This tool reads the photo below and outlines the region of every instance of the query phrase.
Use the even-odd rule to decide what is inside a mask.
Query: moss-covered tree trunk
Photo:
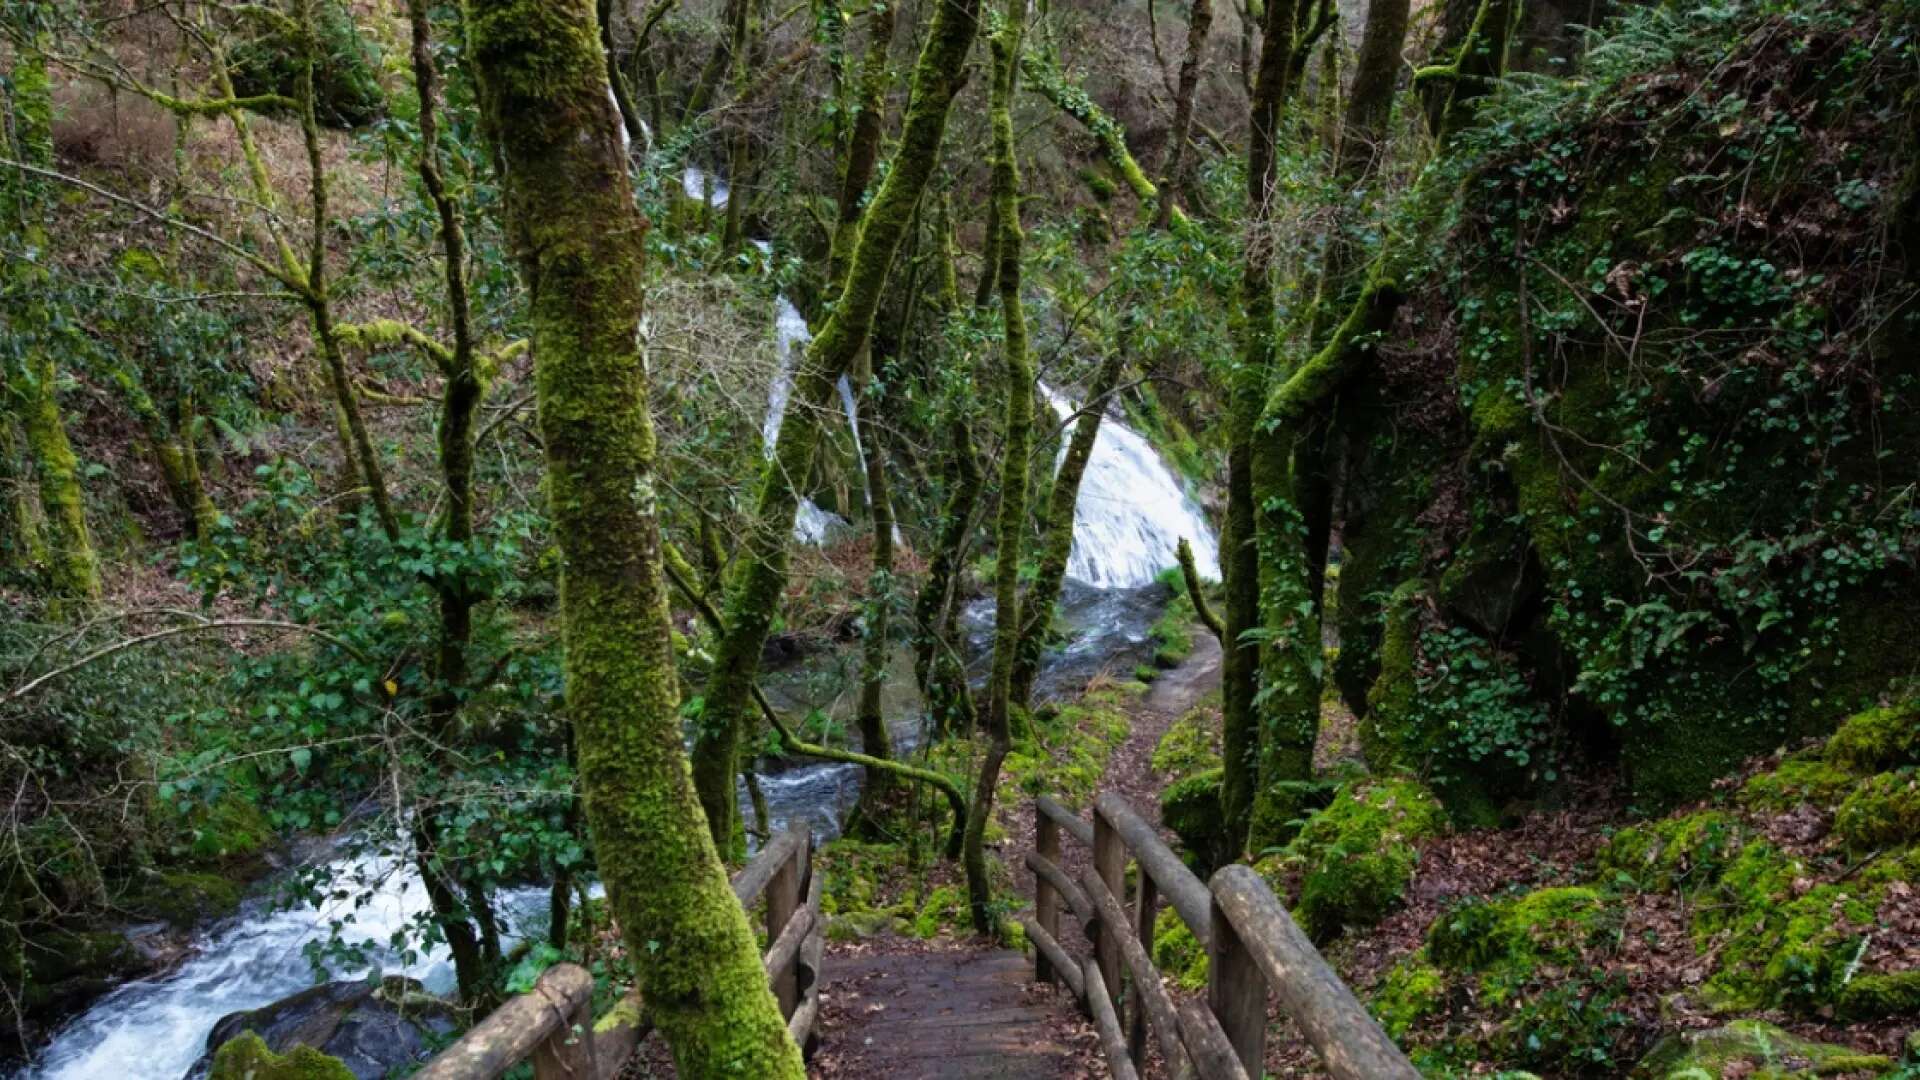
[[[1224,613],[1226,651],[1223,660],[1223,761],[1222,808],[1230,849],[1238,849],[1248,834],[1258,781],[1261,735],[1258,712],[1261,649],[1257,637],[1263,611],[1260,512],[1255,480],[1258,418],[1265,381],[1274,363],[1276,326],[1272,277],[1276,130],[1287,85],[1293,36],[1289,8],[1277,3],[1266,6],[1258,70],[1251,97],[1247,181],[1248,206],[1237,329],[1242,361],[1230,388],[1231,401],[1227,521],[1223,534],[1222,569],[1227,595]]]
[[[47,537],[45,564],[50,591],[64,600],[88,605],[99,597],[100,586],[97,560],[86,522],[78,461],[72,449],[58,402],[58,373],[48,327],[32,294],[36,267],[10,261],[6,274],[21,297],[22,312],[18,369],[7,374],[15,411],[33,466]],[[12,150],[27,164],[47,169],[53,164],[52,95],[45,54],[37,47],[17,51],[12,72]],[[42,184],[16,171],[6,182],[9,187],[6,225],[33,247],[45,245]]]
[[[872,557],[863,622],[862,666],[856,718],[864,753],[883,759],[892,757],[891,740],[883,712],[882,695],[890,659],[891,614],[894,592],[894,518],[885,445],[881,439],[878,403],[873,396],[873,350],[870,344],[855,362],[856,414],[865,437],[861,441],[872,542]],[[878,4],[868,16],[869,35],[856,102],[856,114],[847,147],[829,260],[829,292],[843,285],[858,236],[861,210],[878,161],[888,79],[888,56],[897,21],[893,4]],[[868,767],[854,818],[856,824],[871,823],[878,806],[891,794],[894,776],[884,768]]]
[[[44,526],[29,474],[31,470],[24,454],[24,440],[20,435],[13,416],[12,390],[5,370],[0,368],[0,570],[32,574],[44,566],[47,556]]]
[[[694,778],[715,839],[730,843],[737,814],[734,791],[738,743],[751,718],[751,694],[764,644],[777,613],[788,575],[790,538],[799,500],[798,484],[811,474],[820,434],[820,417],[829,412],[838,381],[869,341],[884,282],[938,158],[952,101],[965,80],[965,61],[977,32],[979,0],[956,0],[936,6],[912,80],[911,102],[888,174],[864,215],[843,288],[828,320],[810,346],[796,374],[794,393],[772,454],[763,472],[740,558],[727,590],[726,627],[704,695],[704,708],[695,728]]]
[[[1125,350],[1113,347],[1097,371],[1086,402],[1073,428],[1065,454],[1054,479],[1041,527],[1041,552],[1036,574],[1020,608],[1021,627],[1010,691],[1011,704],[1023,710],[1028,707],[1070,558],[1078,494],[1110,398],[1125,367]]]
[[[915,605],[915,677],[937,734],[944,736],[973,729],[976,712],[960,652],[953,634],[959,592],[958,577],[975,510],[984,483],[971,433],[971,416],[957,402],[950,407],[947,427],[952,445],[946,498],[941,514],[938,539]]]
[[[997,286],[1004,322],[1004,438],[996,532],[995,573],[996,627],[985,723],[989,744],[980,769],[963,841],[964,865],[974,929],[983,934],[992,932],[991,889],[985,864],[984,833],[991,814],[1002,764],[1009,749],[1018,709],[1011,696],[1014,670],[1021,634],[1018,585],[1028,516],[1028,490],[1031,465],[1035,379],[1021,290],[1024,241],[1019,212],[1019,177],[1012,114],[1028,0],[1007,0],[1003,23],[990,42],[993,60],[990,105],[992,172],[989,190],[999,228]]]
[[[192,539],[206,539],[217,524],[218,513],[204,485],[193,435],[197,422],[189,406],[182,405],[180,420],[171,419],[147,391],[139,374],[126,364],[111,370],[111,376],[140,425],[161,478],[180,518],[183,534]]]
[[[689,1080],[749,1076],[800,1080],[805,1070],[773,998],[746,915],[734,898],[696,800],[681,739],[659,527],[655,437],[648,411],[647,367],[640,345],[644,222],[634,205],[590,0],[468,0],[469,49],[479,77],[485,126],[499,150],[508,236],[529,292],[537,404],[548,464],[547,490],[563,567],[560,614],[565,654],[566,704],[574,729],[586,815],[600,872],[650,1014],[671,1047],[679,1074]]]
[[[1176,91],[1175,110],[1165,167],[1162,173],[1161,196],[1157,217],[1158,227],[1167,228],[1176,203],[1195,204],[1186,161],[1187,147],[1191,134],[1194,104],[1207,42],[1213,22],[1212,0],[1192,0],[1189,13],[1187,42]]]

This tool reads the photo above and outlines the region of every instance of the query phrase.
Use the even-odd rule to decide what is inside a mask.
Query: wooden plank
[[[1247,1072],[1217,1019],[1206,1006],[1190,999],[1183,999],[1176,1004],[1176,1011],[1183,1043],[1201,1080],[1249,1080]]]
[[[1079,966],[1050,933],[1038,923],[1036,918],[1022,914],[1018,919],[1036,949],[1036,955],[1044,959],[1061,982],[1065,983],[1076,998],[1084,999],[1085,989]]]
[[[591,996],[590,991],[563,1024],[556,1028],[533,1052],[532,1064],[535,1080],[589,1080],[597,1075],[594,1065],[595,1044],[592,1031]]]
[[[1127,952],[1123,941],[1123,951],[1127,956],[1132,975],[1126,1012],[1129,1053],[1137,1068],[1144,1068],[1146,1045],[1149,1024],[1146,1009],[1143,968],[1131,964],[1131,954]],[[1157,912],[1156,891],[1152,878],[1143,872],[1138,876],[1130,940],[1136,948],[1147,944],[1146,954],[1150,955],[1150,944],[1154,939],[1154,920]],[[1158,974],[1149,963],[1144,970],[1151,972],[1152,981],[1158,986]],[[1163,1029],[1175,1035],[1173,1024],[1165,1023]],[[1168,1021],[1172,1018],[1169,1010]]]
[[[1152,879],[1160,895],[1175,909],[1199,942],[1205,945],[1210,927],[1210,900],[1206,886],[1165,843],[1148,823],[1136,813],[1123,796],[1109,791],[1096,800],[1096,818],[1105,820],[1118,833],[1146,876]]]
[[[1216,898],[1212,905],[1211,934],[1208,946],[1209,960],[1208,1005],[1234,1049],[1248,1076],[1260,1076],[1264,1054],[1266,1019],[1267,984],[1228,917],[1222,910]]]
[[[1109,1067],[1114,1080],[1138,1080],[1138,1073],[1128,1055],[1125,1041],[1108,989],[1103,983],[1099,965],[1090,957],[1083,962],[1083,974],[1087,987],[1087,998]]]
[[[760,897],[776,873],[793,859],[796,847],[805,844],[805,829],[788,829],[773,838],[732,880],[733,891],[743,907],[750,908]]]
[[[1035,817],[1036,838],[1034,851],[1028,853],[1027,864],[1036,873],[1035,894],[1035,922],[1049,938],[1057,940],[1059,929],[1059,889],[1038,869],[1042,865],[1056,869],[1060,858],[1059,825],[1036,808]],[[1037,949],[1035,963],[1036,980],[1047,984],[1056,980],[1056,967],[1046,951]]]
[[[530,992],[509,999],[468,1033],[414,1075],[425,1080],[495,1080],[512,1067],[527,1059],[549,1036],[567,1024],[592,997],[592,977],[586,969],[572,964],[559,964],[543,973]]]
[[[1327,1070],[1339,1080],[1418,1080],[1419,1074],[1307,940],[1261,877],[1244,864],[1225,867],[1211,880],[1216,912],[1232,924],[1249,963],[1278,996],[1282,1006],[1316,1050]],[[1231,1036],[1234,1026],[1222,1022]]]
[[[1093,870],[1116,897],[1124,895],[1125,867],[1127,852],[1123,838],[1113,827],[1107,815],[1096,812],[1092,858]],[[1125,917],[1109,927],[1103,919],[1097,921],[1098,934],[1094,941],[1094,954],[1099,965],[1106,989],[1117,1004],[1123,981],[1119,938],[1128,933]]]
[[[1056,900],[1054,923],[1049,929],[1057,940],[1058,936],[1057,899],[1064,899],[1076,917],[1085,922],[1095,917],[1094,911],[1086,896],[1058,864],[1042,856],[1037,852],[1029,852],[1025,858],[1025,863],[1036,875],[1036,891],[1042,883],[1047,886]]]
[[[1076,814],[1068,810],[1047,796],[1036,796],[1035,803],[1036,810],[1055,822],[1058,826],[1076,838],[1082,845],[1090,848],[1094,841],[1093,827],[1083,820]]]
[[[774,869],[766,887],[765,923],[768,940],[778,945],[786,934],[801,904],[805,884],[803,880],[810,857],[811,842],[804,827],[789,831],[784,835],[796,837],[796,842],[790,846],[788,858]],[[790,1017],[799,1005],[800,991],[792,969],[791,960],[805,934],[803,929],[800,937],[795,937],[782,965],[769,971],[772,988],[784,1019]]]
[[[1145,1029],[1151,1028],[1162,1050],[1163,1057],[1171,1074],[1176,1077],[1191,1075],[1192,1066],[1179,1034],[1178,1023],[1172,1000],[1143,944],[1133,933],[1124,931],[1116,936],[1129,971],[1137,1008],[1142,1016],[1142,1042],[1137,1050],[1130,1040],[1127,1047],[1129,1059],[1137,1066],[1143,1062]],[[1127,926],[1125,914],[1117,899],[1098,876],[1090,870],[1081,875],[1088,895],[1101,915],[1103,925]]]
[[[615,1080],[622,1072],[628,1059],[653,1030],[650,1018],[646,1015],[642,1001],[636,990],[625,996],[594,1023],[593,1030],[593,1054],[599,1080]]]

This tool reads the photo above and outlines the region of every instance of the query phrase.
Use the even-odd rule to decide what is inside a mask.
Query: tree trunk
[[[1028,333],[1021,290],[1024,242],[1019,213],[1019,173],[1011,114],[1028,0],[1007,0],[1004,24],[992,40],[993,76],[990,98],[992,165],[990,195],[999,224],[997,285],[1004,321],[1005,427],[995,554],[996,628],[985,725],[990,745],[982,765],[962,844],[973,926],[982,934],[992,932],[991,889],[984,865],[984,830],[990,817],[999,775],[1017,721],[1011,696],[1013,673],[1020,638],[1019,573],[1028,521],[1027,497],[1031,462],[1035,375],[1028,347]]]
[[[1195,203],[1186,165],[1187,145],[1190,141],[1194,103],[1206,46],[1212,23],[1212,0],[1192,0],[1189,16],[1189,29],[1185,56],[1181,66],[1167,160],[1161,187],[1162,196],[1157,217],[1157,225],[1164,230],[1170,225],[1172,211],[1179,201],[1191,206]]]
[[[733,789],[738,742],[751,716],[751,693],[765,641],[778,610],[787,579],[790,538],[799,497],[795,482],[812,474],[821,421],[837,392],[836,382],[870,339],[882,287],[920,197],[937,162],[951,104],[965,78],[965,61],[977,31],[979,0],[956,0],[937,5],[912,81],[911,102],[891,168],[867,210],[840,297],[796,372],[794,392],[771,459],[764,467],[741,558],[728,588],[726,626],[706,689],[705,706],[695,731],[695,781],[715,839],[730,841],[737,812]]]
[[[15,409],[35,471],[40,504],[47,528],[47,578],[51,591],[63,600],[89,606],[100,596],[98,564],[86,522],[78,462],[70,444],[57,400],[58,374],[44,319],[37,307],[21,328],[26,338],[18,370],[10,374]],[[45,55],[38,48],[18,49],[12,74],[13,134],[22,160],[45,169],[53,164],[52,95]],[[37,248],[45,240],[41,183],[18,173],[9,182],[15,186],[10,226]],[[24,292],[32,293],[31,281],[18,281],[18,276],[39,274],[34,268],[23,266],[5,271]]]
[[[1028,709],[1040,661],[1049,634],[1071,551],[1078,493],[1109,401],[1124,368],[1124,351],[1115,346],[1103,362],[1089,390],[1087,403],[1073,428],[1065,456],[1054,479],[1042,528],[1041,556],[1037,571],[1021,609],[1021,637],[1017,648],[1010,692],[1012,704],[1021,709]]]
[[[956,402],[948,422],[953,447],[948,496],[941,515],[938,541],[916,604],[916,678],[936,733],[942,736],[972,730],[975,720],[974,706],[960,654],[952,633],[958,593],[957,579],[964,557],[964,548],[982,488],[982,476],[971,438],[971,418]]]
[[[599,869],[650,1014],[669,1043],[680,1076],[692,1080],[744,1076],[801,1079],[805,1070],[762,969],[755,937],[731,889],[695,798],[682,745],[658,517],[659,492],[645,362],[640,346],[644,221],[636,211],[605,79],[591,0],[468,0],[467,23],[487,130],[498,146],[508,237],[529,292],[538,415],[547,456],[547,490],[563,567],[560,620],[565,650],[566,706],[574,727],[585,810]]]

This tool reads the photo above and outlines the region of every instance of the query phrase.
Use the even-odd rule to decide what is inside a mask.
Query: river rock
[[[397,977],[359,981],[337,981],[317,985],[258,1009],[233,1013],[221,1018],[209,1036],[206,1051],[184,1079],[201,1080],[208,1075],[217,1048],[246,1032],[256,1033],[273,1053],[284,1053],[298,1046],[307,1046],[341,1060],[358,1080],[381,1080],[398,1067],[424,1061],[455,1027],[453,1007],[425,993],[418,981]]]

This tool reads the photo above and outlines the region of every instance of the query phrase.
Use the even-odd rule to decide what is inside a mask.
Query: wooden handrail
[[[495,1080],[521,1062],[532,1061],[535,1080],[610,1080],[619,1075],[634,1051],[653,1029],[638,994],[629,994],[595,1024],[590,1013],[593,985],[592,974],[577,965],[560,963],[542,974],[530,992],[511,998],[415,1074],[423,1080]],[[731,881],[735,896],[745,908],[764,898],[769,947],[763,959],[791,1036],[811,1053],[819,1007],[819,968],[824,952],[824,921],[819,914],[824,881],[812,871],[813,843],[803,825],[775,836]]]
[[[1299,930],[1264,880],[1247,866],[1229,865],[1203,884],[1122,796],[1109,792],[1096,799],[1092,824],[1044,796],[1035,800],[1035,849],[1025,860],[1035,876],[1035,909],[1022,923],[1035,947],[1036,977],[1064,982],[1093,1019],[1114,1078],[1137,1078],[1150,1036],[1158,1045],[1171,1077],[1207,1080],[1241,1080],[1262,1075],[1269,993],[1277,997],[1336,1080],[1417,1080],[1418,1074]],[[1209,953],[1209,975],[1205,1001],[1178,1000],[1164,987],[1149,948],[1162,897]],[[1059,923],[1063,900],[1093,942],[1093,957],[1078,962],[1062,947]],[[1090,851],[1092,865],[1075,879],[1062,868],[1061,834],[1072,836]],[[1127,904],[1127,862],[1135,864],[1132,911]]]

